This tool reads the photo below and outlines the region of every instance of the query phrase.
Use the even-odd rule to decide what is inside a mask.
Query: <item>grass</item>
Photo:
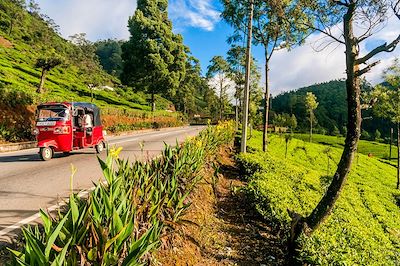
[[[396,188],[396,168],[361,153],[355,162],[343,191],[331,215],[318,231],[310,237],[302,237],[302,248],[299,259],[303,263],[322,265],[400,265],[400,212],[398,202],[399,192]],[[291,218],[288,213],[288,209],[307,216],[318,202],[331,180],[341,154],[342,149],[331,145],[325,145],[305,142],[298,139],[293,139],[289,142],[287,157],[285,159],[285,139],[278,136],[272,136],[268,154],[260,150],[262,141],[261,133],[255,132],[253,137],[249,142],[249,149],[253,151],[248,154],[238,156],[239,163],[247,170],[243,176],[250,181],[245,189],[256,209],[276,226],[285,230],[288,236]],[[332,140],[337,137],[328,137]]]

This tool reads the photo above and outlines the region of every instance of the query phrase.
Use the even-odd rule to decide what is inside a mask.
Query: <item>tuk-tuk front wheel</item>
[[[105,147],[105,143],[102,141],[100,142],[95,146],[96,152],[100,154],[101,153],[102,153]]]
[[[53,149],[50,147],[41,147],[39,153],[40,157],[43,161],[47,161],[51,159],[52,159],[53,155]]]

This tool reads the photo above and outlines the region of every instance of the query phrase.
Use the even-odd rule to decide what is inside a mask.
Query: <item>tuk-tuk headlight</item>
[[[39,134],[39,129],[37,128],[36,127],[33,131],[33,135],[35,135],[35,136]]]

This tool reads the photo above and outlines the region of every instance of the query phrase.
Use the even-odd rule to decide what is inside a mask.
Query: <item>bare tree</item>
[[[318,204],[312,212],[306,218],[293,213],[291,244],[292,251],[296,246],[297,240],[302,233],[311,234],[323,223],[330,214],[345,184],[356,153],[361,129],[360,78],[378,64],[379,60],[370,62],[376,55],[382,52],[393,52],[400,40],[400,35],[389,43],[382,44],[362,55],[360,53],[360,44],[384,27],[390,12],[394,12],[399,19],[399,0],[393,1],[383,0],[379,1],[373,0],[298,0],[297,7],[305,16],[298,23],[328,37],[329,41],[322,48],[332,43],[337,43],[345,46],[346,66],[346,83],[348,114],[347,132],[344,149],[339,163],[330,185]],[[343,30],[337,35],[333,29],[342,23]],[[356,36],[356,29],[363,31]]]

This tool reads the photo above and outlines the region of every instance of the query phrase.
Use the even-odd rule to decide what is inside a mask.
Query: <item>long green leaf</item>
[[[68,211],[64,218],[61,220],[53,232],[51,236],[50,236],[45,249],[45,254],[46,258],[49,258],[51,249],[53,245],[65,223],[69,217],[70,211]]]

